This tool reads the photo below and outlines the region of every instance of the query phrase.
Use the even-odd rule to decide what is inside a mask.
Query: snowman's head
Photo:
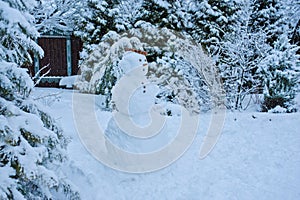
[[[129,73],[130,71],[139,67],[141,67],[141,69],[144,75],[148,72],[148,63],[145,55],[135,52],[131,51],[127,51],[123,56],[119,64],[119,66],[125,74]]]

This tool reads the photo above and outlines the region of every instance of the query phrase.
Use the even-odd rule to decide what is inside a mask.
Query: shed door
[[[40,68],[44,67],[44,66],[48,65],[51,70],[49,74],[46,76],[67,76],[67,63],[66,42],[66,38],[39,38],[37,43],[41,46],[44,51],[44,55],[43,59],[40,60]]]
[[[83,43],[80,38],[76,37],[71,37],[71,52],[72,56],[71,54],[72,62],[71,61],[72,65],[72,70],[71,75],[77,75],[79,70],[79,63],[78,63],[80,59],[80,55],[79,52],[82,51]]]

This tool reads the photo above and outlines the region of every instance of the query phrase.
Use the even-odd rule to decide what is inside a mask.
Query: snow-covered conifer
[[[75,190],[73,185],[64,174],[62,168],[67,162],[66,146],[69,141],[64,136],[62,130],[51,116],[47,113],[31,99],[30,94],[33,88],[33,83],[26,70],[19,66],[32,60],[30,53],[34,52],[42,56],[43,52],[34,40],[39,36],[34,24],[34,17],[29,14],[32,7],[36,6],[36,1],[12,1],[0,1],[0,30],[1,34],[0,57],[0,199],[79,199],[79,195]]]
[[[75,21],[81,17],[81,13],[84,7],[85,7],[86,1],[59,0],[41,0],[32,8],[30,13],[34,16],[35,20],[35,26],[39,33],[48,33],[54,31],[62,34],[73,31],[75,27]]]
[[[22,1],[4,1],[0,0],[0,31],[1,35],[0,42],[0,59],[16,63],[21,65],[27,62],[31,63],[32,59],[29,51],[39,54],[37,55],[43,55],[43,50],[39,47],[35,41],[39,34],[34,26],[34,20],[33,16],[29,14],[30,9],[36,5],[36,0]]]
[[[115,8],[118,2],[114,0],[104,0],[102,1],[87,1],[85,5],[80,12],[81,16],[76,22],[76,35],[82,38],[85,43],[85,48],[89,49],[93,48],[87,46],[94,44],[99,44],[103,36],[112,30],[116,30],[116,25],[115,18],[117,14]]]
[[[298,88],[299,76],[299,72],[300,66],[299,57],[296,53],[299,48],[293,45],[289,44],[289,39],[285,36],[283,36],[274,43],[274,47],[266,57],[260,64],[261,73],[264,86],[264,101],[262,107],[262,111],[267,111],[276,107],[276,106],[280,106],[287,109],[290,112],[295,111],[293,104],[294,99]]]
[[[59,199],[63,198],[70,199],[79,199],[79,195],[75,190],[73,185],[64,174],[62,170],[62,166],[67,163],[66,147],[68,140],[64,136],[62,130],[57,124],[53,118],[49,115],[28,96],[33,87],[33,83],[25,69],[18,68],[16,64],[2,61],[0,63],[0,178],[0,199],[34,199],[38,198],[45,199]]]
[[[288,22],[286,17],[285,16],[284,12],[287,12],[285,8],[283,6],[281,1],[275,0],[255,0],[257,1],[252,1],[252,12],[251,17],[249,23],[249,27],[251,30],[251,32],[258,32],[263,31],[266,35],[268,44],[272,46],[281,36],[281,35],[289,33],[288,32]]]
[[[224,0],[218,1],[206,0],[200,1],[194,0],[195,7],[194,8],[192,18],[193,27],[191,31],[191,34],[196,41],[200,42],[205,48],[209,54],[214,55],[218,54],[220,44],[223,40],[224,33],[233,32],[233,27],[236,23],[238,18],[237,13],[240,8],[239,1],[233,0],[235,1],[228,1]]]

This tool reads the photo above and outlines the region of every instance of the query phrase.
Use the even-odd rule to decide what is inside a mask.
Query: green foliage
[[[115,71],[114,73],[114,69],[117,67],[115,65],[111,64],[106,68],[103,76],[98,81],[95,86],[95,93],[98,94],[102,95],[106,97],[105,101],[105,105],[104,105],[106,109],[110,109],[111,107],[110,103],[111,103],[112,96],[112,92],[111,91],[117,80],[117,75]]]

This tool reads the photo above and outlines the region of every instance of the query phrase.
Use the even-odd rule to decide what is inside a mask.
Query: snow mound
[[[270,113],[286,113],[287,111],[287,109],[282,107],[278,105],[276,107],[268,111]]]
[[[75,82],[78,77],[78,75],[75,75],[73,76],[64,77],[60,80],[59,85],[60,87],[73,88]]]

